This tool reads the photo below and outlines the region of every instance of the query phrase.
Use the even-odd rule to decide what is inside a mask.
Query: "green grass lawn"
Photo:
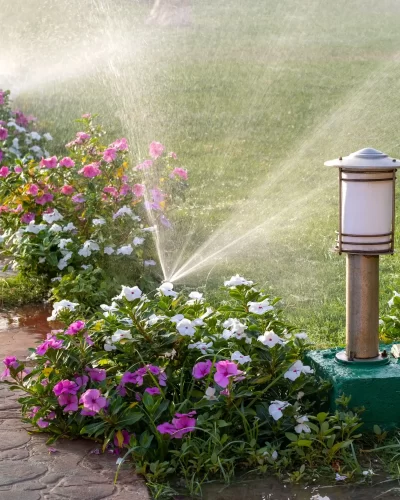
[[[30,2],[30,8],[21,0],[12,3],[2,0],[6,17],[3,52],[15,62],[8,81],[20,90],[16,103],[39,117],[41,126],[53,133],[58,153],[77,129],[72,120],[85,112],[98,113],[113,137],[122,134],[130,140],[133,162],[146,155],[148,142],[158,140],[177,152],[183,164],[189,169],[191,186],[186,203],[175,213],[176,230],[165,244],[167,262],[174,261],[183,247],[182,263],[197,251],[207,263],[181,279],[184,285],[196,287],[201,284],[215,296],[223,278],[239,271],[281,296],[291,321],[310,331],[318,346],[343,343],[345,258],[331,253],[337,222],[337,171],[324,168],[322,162],[370,145],[400,157],[400,142],[398,133],[400,74],[398,46],[400,41],[400,8],[396,0],[316,1],[193,0],[193,26],[186,28],[163,28],[145,25],[150,2],[129,0],[97,1],[90,3],[56,2],[52,9],[37,0]],[[399,257],[381,258],[382,305],[399,282]],[[214,241],[205,248],[205,243],[215,235]]]

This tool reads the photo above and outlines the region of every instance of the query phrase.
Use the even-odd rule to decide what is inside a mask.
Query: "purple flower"
[[[161,372],[158,377],[159,385],[164,386],[166,386],[167,375],[163,372]]]
[[[94,344],[94,343],[90,336],[89,335],[85,335],[85,340],[88,345],[89,346],[93,346]]]
[[[126,447],[129,444],[131,436],[126,430],[119,431],[122,433],[122,442],[119,442],[116,433],[114,436],[114,443],[115,447],[120,448]]]
[[[87,367],[86,370],[89,376],[93,382],[101,382],[105,380],[106,378],[106,369],[90,368]]]
[[[0,126],[0,141],[5,141],[3,140],[7,139],[8,135],[8,130],[5,128]]]
[[[126,388],[122,385],[118,385],[116,388],[117,393],[122,397],[126,396],[127,392]]]
[[[63,340],[60,340],[53,336],[49,335],[48,335],[47,339],[41,344],[36,348],[36,354],[40,355],[44,355],[47,351],[50,348],[54,349],[58,349],[62,348],[63,342]]]
[[[76,382],[66,379],[68,380],[62,380],[55,385],[53,389],[54,395],[59,396],[63,394],[75,394],[78,392],[79,388]]]
[[[82,409],[80,413],[81,413],[82,416],[95,416],[96,414],[96,412],[94,411],[88,410],[84,408],[85,409]]]
[[[80,331],[85,328],[86,325],[84,321],[80,320],[77,321],[71,324],[65,332],[66,335],[73,335],[77,334]]]
[[[160,395],[161,393],[159,388],[157,387],[150,387],[145,389],[145,392],[149,393],[151,395]]]
[[[83,403],[84,409],[86,409],[97,413],[103,408],[107,405],[107,401],[105,397],[102,396],[100,391],[96,389],[90,389],[84,392],[80,398],[80,402]]]
[[[56,415],[55,411],[52,411],[46,416],[47,420],[51,420],[55,419]]]
[[[20,219],[22,223],[28,224],[32,221],[35,220],[35,214],[32,212],[28,212],[24,214],[23,214]]]
[[[16,357],[14,356],[7,356],[3,361],[4,364],[6,368],[2,373],[0,377],[0,378],[4,378],[8,376],[10,376],[10,368],[11,368],[15,369],[19,367],[19,364]]]
[[[175,438],[180,439],[187,433],[191,432],[195,430],[196,422],[196,418],[193,417],[197,412],[193,411],[186,414],[181,414],[177,413],[173,419],[171,424],[167,422],[157,426],[157,430],[162,434],[168,434]]]
[[[85,375],[81,375],[83,376],[77,376],[73,378],[75,378],[75,382],[77,385],[80,390],[83,386],[86,386],[89,380],[89,377]]]
[[[49,426],[49,422],[46,422],[43,418],[39,418],[37,422],[37,425],[41,428],[45,428]]]
[[[76,194],[77,195],[72,196],[71,200],[75,203],[81,203],[85,202],[86,199],[84,195],[80,193]]]
[[[195,379],[201,379],[205,377],[210,373],[212,365],[212,363],[209,359],[204,362],[200,362],[194,365],[193,367],[192,374]]]
[[[67,412],[72,411],[77,411],[78,409],[78,399],[76,395],[77,394],[66,393],[59,395],[58,400],[60,406],[64,406],[63,412]]]
[[[54,197],[52,194],[50,194],[46,193],[48,194],[44,194],[41,196],[36,198],[35,201],[36,203],[40,205],[44,205],[47,203],[52,201]]]
[[[117,151],[116,150],[115,148],[109,148],[105,150],[103,154],[103,160],[108,163],[109,163],[115,160]]]
[[[214,376],[214,380],[220,387],[225,388],[229,385],[230,377],[234,376],[239,375],[243,372],[238,369],[238,365],[231,361],[226,360],[224,361],[219,361],[216,365],[216,372]]]

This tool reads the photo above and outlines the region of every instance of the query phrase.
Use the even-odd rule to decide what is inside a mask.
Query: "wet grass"
[[[0,278],[0,310],[5,310],[17,306],[21,306],[26,304],[39,303],[43,301],[48,296],[48,285],[45,284],[44,280],[38,277],[26,277],[19,275],[4,278]]]
[[[337,218],[336,172],[323,170],[323,160],[370,145],[400,156],[400,149],[396,125],[400,112],[396,97],[400,88],[400,70],[396,52],[400,42],[398,2],[387,0],[378,8],[373,0],[358,2],[284,2],[239,0],[193,2],[193,25],[188,28],[166,28],[146,26],[149,2],[121,0],[104,13],[81,9],[78,18],[73,7],[62,13],[62,23],[57,8],[41,20],[35,18],[36,30],[41,33],[40,24],[52,22],[57,29],[50,42],[57,57],[57,43],[65,49],[65,26],[72,48],[83,38],[82,63],[74,66],[78,50],[65,59],[65,65],[41,80],[37,75],[53,63],[45,59],[50,41],[45,34],[35,42],[33,84],[26,87],[16,100],[20,106],[40,117],[42,127],[53,132],[58,153],[77,129],[72,120],[85,112],[100,113],[112,136],[128,136],[134,161],[145,155],[149,141],[159,140],[178,153],[183,164],[189,168],[191,186],[187,204],[181,207],[178,216],[183,229],[175,246],[180,248],[189,229],[193,230],[188,256],[235,213],[251,227],[260,221],[265,210],[265,220],[308,193],[296,231],[287,219],[296,216],[296,208],[277,219],[276,225],[258,238],[257,242],[225,256],[222,263],[208,276],[209,268],[191,277],[191,284],[207,282],[207,288],[215,294],[223,278],[237,272],[242,273],[283,297],[288,317],[302,328],[309,330],[318,345],[337,345],[344,341],[344,258],[332,254]],[[382,258],[382,307],[399,282],[399,257]],[[101,56],[110,41],[122,34],[129,41],[112,55]],[[29,12],[26,8],[12,26],[18,32],[18,21],[24,29],[25,40],[29,40]],[[90,53],[90,39],[98,30],[104,45],[94,44]],[[280,181],[275,180],[288,162],[294,163]],[[253,198],[258,202],[246,213],[246,203]],[[290,230],[277,233],[276,228],[287,226]]]

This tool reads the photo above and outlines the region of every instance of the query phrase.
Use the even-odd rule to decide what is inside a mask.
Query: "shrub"
[[[32,352],[36,367],[27,375],[25,366],[14,358],[5,358],[6,374],[14,378],[11,387],[26,392],[20,400],[25,421],[51,434],[50,442],[60,437],[86,436],[99,441],[103,451],[112,448],[122,458],[132,457],[139,472],[145,476],[153,488],[173,474],[178,473],[192,492],[198,491],[203,480],[219,477],[229,481],[238,469],[249,469],[255,471],[281,473],[300,468],[297,476],[312,475],[318,467],[325,466],[328,471],[354,470],[356,466],[348,449],[358,437],[359,417],[349,412],[338,412],[334,416],[323,412],[327,386],[301,361],[309,346],[305,332],[297,332],[283,321],[277,300],[255,289],[252,283],[237,275],[225,283],[230,298],[213,310],[200,292],[192,292],[187,299],[175,292],[171,283],[163,283],[154,294],[145,295],[138,287],[124,287],[110,305],[101,305],[102,312],[85,319],[80,304],[65,300],[55,303],[51,320],[62,321],[65,327],[51,332],[46,340]]]

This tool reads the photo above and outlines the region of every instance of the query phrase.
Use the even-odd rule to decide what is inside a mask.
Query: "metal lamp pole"
[[[347,253],[346,278],[346,351],[338,352],[335,359],[342,363],[367,363],[380,364],[389,361],[379,351],[379,255],[394,253],[395,189],[396,169],[400,167],[400,161],[372,148],[365,148],[348,156],[325,162],[326,166],[338,167],[339,171],[339,228],[335,250],[340,254]]]

